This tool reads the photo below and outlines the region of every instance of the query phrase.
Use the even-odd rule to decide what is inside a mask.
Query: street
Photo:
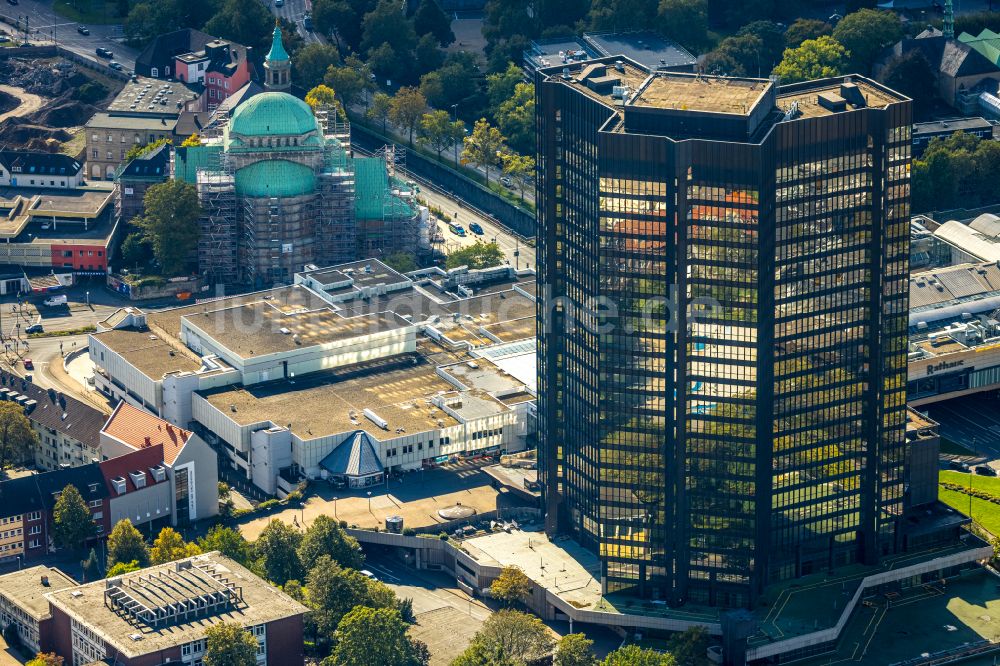
[[[940,424],[939,430],[941,437],[950,440],[984,455],[991,459],[1000,458],[1000,399],[984,394],[974,394],[921,407],[920,411],[927,411],[932,419]]]
[[[274,15],[282,18],[294,23],[300,36],[304,39],[306,43],[325,43],[325,41],[319,34],[306,30],[303,21],[305,15],[311,11],[311,0],[284,0],[283,6],[279,7],[275,5],[274,0],[262,0],[268,8]]]
[[[88,37],[77,32],[77,24],[55,14],[52,0],[21,0],[17,6],[4,6],[1,13],[23,28],[26,17],[32,40],[43,42],[54,42],[72,52],[96,62],[101,62],[106,64],[109,60],[98,57],[94,50],[99,47],[110,49],[114,54],[113,59],[122,64],[127,71],[133,71],[138,52],[122,44],[123,33],[121,25],[109,25],[89,24],[85,26],[91,31]],[[14,29],[8,25],[9,31]]]

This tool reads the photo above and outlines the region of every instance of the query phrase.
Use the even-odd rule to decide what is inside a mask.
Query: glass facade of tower
[[[539,455],[549,532],[568,533],[601,555],[605,591],[731,607],[750,606],[769,583],[855,562],[871,563],[905,548],[902,530],[908,261],[910,102],[869,80],[827,80],[777,88],[770,82],[670,74],[653,75],[619,59],[606,59],[571,72],[544,69],[536,78],[539,170]]]

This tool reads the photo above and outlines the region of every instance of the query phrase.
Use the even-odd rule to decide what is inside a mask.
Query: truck
[[[43,303],[45,306],[52,307],[61,305],[65,305],[68,301],[67,295],[63,294],[59,295],[52,296],[44,300]]]

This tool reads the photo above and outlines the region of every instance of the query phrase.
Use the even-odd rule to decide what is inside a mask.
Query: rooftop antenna
[[[942,27],[943,36],[947,39],[954,39],[954,14],[952,0],[945,0],[944,7],[943,29]]]

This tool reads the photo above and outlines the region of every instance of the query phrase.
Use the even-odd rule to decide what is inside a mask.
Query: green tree
[[[598,660],[592,649],[594,642],[581,633],[564,635],[558,642],[553,662],[554,666],[598,666]]]
[[[801,45],[802,42],[808,39],[815,39],[824,35],[831,35],[833,31],[833,27],[828,23],[817,19],[797,18],[787,29],[785,33],[785,46],[788,48],[795,48]]]
[[[22,462],[31,458],[38,443],[38,437],[24,413],[24,408],[15,402],[4,401],[0,403],[0,470],[6,469],[8,465]]]
[[[53,535],[56,545],[61,548],[81,549],[87,540],[94,534],[95,526],[87,504],[76,487],[70,483],[61,491],[53,509]]]
[[[822,36],[814,40],[805,40],[798,48],[785,50],[782,61],[776,66],[774,73],[780,77],[784,84],[806,80],[836,76],[844,73],[846,69],[848,54],[844,46],[830,36]]]
[[[535,616],[509,609],[503,609],[491,615],[475,635],[469,648],[453,662],[452,666],[491,666],[498,664],[519,666],[536,661],[549,653],[553,645],[551,634],[543,622]]]
[[[420,81],[419,89],[421,93],[425,98],[429,105],[440,108],[446,108],[449,106],[445,96],[444,81],[440,71],[432,71],[421,76]]]
[[[347,613],[337,626],[335,647],[331,655],[331,662],[337,666],[427,666],[422,652],[407,635],[407,626],[396,609],[386,608],[375,609],[359,606]]]
[[[593,30],[632,31],[654,27],[658,5],[657,0],[593,0],[589,16],[590,25]]]
[[[400,9],[399,3],[392,0],[380,0],[375,8],[364,15],[362,26],[361,50],[368,55],[372,68],[399,79],[405,78],[412,70],[413,52],[418,39],[412,23]],[[386,44],[390,47],[392,58],[387,58]],[[379,56],[379,67],[374,63],[376,52]]]
[[[879,80],[889,87],[913,99],[913,111],[915,117],[923,117],[931,110],[937,97],[937,86],[927,83],[935,80],[936,74],[928,61],[921,51],[915,49],[890,59],[880,73]]]
[[[299,50],[292,61],[295,69],[294,78],[297,84],[307,89],[313,88],[324,82],[324,76],[328,69],[339,61],[339,54],[336,47],[317,42],[308,44]]]
[[[201,550],[196,543],[186,543],[180,533],[168,526],[161,529],[150,550],[150,564],[162,564],[200,554]]]
[[[141,569],[149,565],[149,549],[140,532],[134,527],[129,519],[125,518],[119,521],[112,530],[107,540],[108,564],[109,568],[119,563],[129,563],[135,560]]]
[[[381,123],[383,136],[387,133],[387,123],[389,119],[392,106],[392,97],[382,92],[376,92],[373,97],[371,105],[366,114],[368,118]]]
[[[434,36],[441,46],[446,46],[455,41],[455,36],[451,28],[451,19],[441,8],[435,0],[421,0],[420,4],[414,15],[414,27],[416,34],[422,36],[428,34]]]
[[[532,586],[531,581],[519,567],[513,566],[505,566],[498,577],[491,584],[489,590],[491,596],[499,600],[508,606],[526,602],[530,597]]]
[[[347,534],[333,518],[325,515],[319,515],[305,531],[298,549],[298,554],[301,562],[306,563],[316,562],[321,556],[326,555],[343,567],[358,569],[364,564],[364,556],[358,541],[353,537]]]
[[[503,156],[503,171],[513,182],[519,191],[522,202],[524,201],[524,191],[530,178],[534,175],[536,165],[533,157],[517,154],[519,153],[508,153]]]
[[[462,266],[467,266],[471,269],[487,268],[500,265],[504,262],[504,255],[499,245],[493,242],[487,243],[478,240],[472,245],[464,247],[449,253],[446,259],[446,267],[450,269]]]
[[[704,627],[697,626],[672,635],[668,642],[667,650],[678,664],[696,664],[707,663],[706,655],[709,644],[709,636]]]
[[[470,163],[477,167],[484,169],[488,182],[490,170],[498,161],[500,155],[506,152],[506,140],[500,130],[491,126],[487,120],[484,118],[477,121],[470,135],[465,137],[462,158],[463,163]]]
[[[83,574],[83,582],[91,582],[101,578],[101,569],[98,557],[95,549],[91,548],[87,558],[81,562],[81,567]]]
[[[325,85],[331,87],[346,109],[355,103],[363,92],[368,89],[368,80],[364,73],[353,67],[331,65],[327,70],[323,79]]]
[[[512,148],[521,153],[534,153],[535,145],[535,96],[534,85],[530,83],[518,83],[515,87],[513,96],[503,102],[497,110],[496,117],[499,128]]]
[[[143,235],[141,231],[135,231],[128,234],[123,240],[120,248],[121,258],[122,262],[129,268],[135,268],[146,265],[152,257],[152,251],[148,244],[144,241]]]
[[[660,0],[657,12],[657,23],[659,28],[665,35],[678,42],[693,52],[697,52],[709,42],[708,31],[708,0]]]
[[[435,70],[439,68],[443,65],[445,57],[444,51],[440,47],[437,39],[432,34],[425,34],[418,40],[414,54],[417,72],[421,74]]]
[[[869,73],[876,60],[882,51],[899,40],[903,33],[902,24],[899,17],[895,12],[870,9],[862,9],[844,17],[835,27],[832,36],[849,52],[849,62],[852,70],[864,74]]]
[[[278,585],[283,585],[288,579],[302,579],[303,567],[298,554],[298,548],[302,541],[302,534],[285,523],[277,519],[272,519],[264,529],[254,544],[255,555],[261,559],[263,570],[268,580]]]
[[[218,551],[224,555],[245,566],[250,564],[252,557],[252,546],[237,529],[216,525],[209,529],[206,535],[198,540],[199,547],[204,552]]]
[[[145,2],[139,2],[132,7],[124,21],[123,30],[126,43],[134,47],[141,47],[158,35],[171,31],[181,24],[182,14],[180,3],[175,0],[149,0]]]
[[[418,140],[432,150],[436,151],[439,161],[444,150],[452,149],[464,136],[464,124],[460,121],[452,121],[449,112],[442,110],[433,110],[422,117]]]
[[[383,263],[398,272],[405,273],[417,270],[419,267],[413,254],[401,250],[392,253],[383,259]]]
[[[672,655],[655,651],[649,648],[641,648],[633,643],[611,652],[602,663],[602,666],[676,666],[677,662]]]
[[[106,573],[106,578],[112,578],[136,571],[140,570],[142,568],[137,560],[133,560],[128,562],[118,562],[109,568]]]
[[[306,597],[311,608],[320,635],[328,635],[333,632],[342,618],[355,606],[365,606],[373,608],[393,608],[400,611],[400,602],[392,590],[379,581],[371,581],[356,570],[343,568],[327,555],[321,555],[314,563],[307,576]]]
[[[781,59],[785,46],[785,29],[773,21],[767,20],[758,20],[741,27],[737,33],[737,37],[756,37],[759,41],[759,50],[755,55],[758,61],[752,62],[748,58],[745,62],[748,67],[748,71],[753,71],[755,76],[765,77]]]
[[[164,137],[149,143],[141,145],[136,145],[130,148],[126,153],[124,161],[126,164],[137,158],[149,153],[163,145],[171,143],[171,139]]]
[[[274,19],[266,7],[258,0],[225,0],[220,9],[205,25],[204,31],[217,37],[253,47],[257,52],[266,53],[271,41],[274,24]],[[283,29],[282,34],[286,48],[295,51],[289,30]]]
[[[95,104],[106,97],[109,93],[108,88],[98,81],[88,81],[73,90],[72,98],[87,104]]]
[[[258,645],[256,638],[239,624],[235,622],[223,622],[209,627],[205,630],[206,646],[204,657],[205,666],[255,666],[257,662],[256,656]]]
[[[184,272],[197,247],[199,232],[198,218],[202,215],[195,186],[179,180],[170,180],[149,187],[144,196],[145,215],[136,219],[145,241],[150,245],[163,273],[168,276],[180,275]]]
[[[396,94],[392,99],[389,110],[389,118],[394,125],[407,132],[409,143],[412,147],[414,131],[420,126],[420,122],[427,109],[427,102],[423,95],[418,89],[411,87],[405,87],[398,90]]]
[[[316,30],[325,35],[332,35],[336,41],[338,49],[342,52],[356,51],[360,49],[362,30],[362,18],[365,12],[369,11],[374,7],[374,3],[360,2],[350,2],[346,0],[313,0],[313,19]]]
[[[524,74],[522,69],[512,62],[508,62],[506,69],[501,72],[487,75],[486,80],[486,86],[489,106],[493,114],[507,100],[511,98],[514,94],[516,86],[524,81]]]

